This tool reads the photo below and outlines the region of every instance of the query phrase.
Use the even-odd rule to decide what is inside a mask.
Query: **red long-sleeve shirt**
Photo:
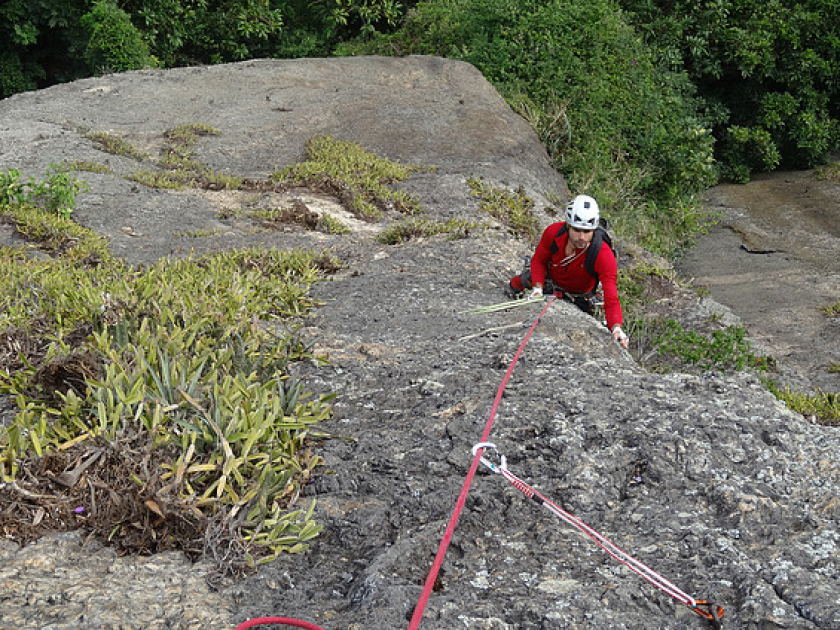
[[[547,275],[561,289],[570,293],[584,294],[592,291],[596,285],[596,279],[587,272],[584,265],[586,254],[586,250],[564,265],[560,263],[566,258],[565,251],[568,240],[568,231],[557,238],[557,252],[552,255],[551,246],[563,223],[559,222],[551,225],[544,231],[531,262],[531,275],[533,284],[544,284]],[[607,243],[603,241],[593,268],[599,276],[604,295],[604,309],[608,327],[611,331],[615,325],[623,325],[623,316],[617,289],[617,263],[613,252]]]

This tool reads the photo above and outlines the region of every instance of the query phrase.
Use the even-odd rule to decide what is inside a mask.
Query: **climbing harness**
[[[492,462],[483,455],[486,450],[498,451],[495,444],[485,441],[475,444],[472,448],[472,455],[479,458],[479,462],[495,473],[500,475],[522,493],[586,535],[611,556],[626,566],[632,571],[687,607],[700,616],[711,622],[716,630],[721,628],[721,622],[724,612],[722,607],[711,604],[706,600],[698,600],[690,596],[652,569],[630,555],[585,523],[554,503],[509,471],[505,455],[499,454],[499,464]]]

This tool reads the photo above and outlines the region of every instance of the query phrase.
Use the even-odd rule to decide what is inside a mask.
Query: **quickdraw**
[[[574,527],[590,538],[611,556],[626,566],[632,571],[643,578],[711,623],[715,630],[720,630],[724,611],[722,607],[710,603],[706,600],[698,600],[690,596],[659,574],[618,547],[605,537],[585,523],[557,505],[508,470],[506,457],[498,453],[495,444],[488,442],[479,442],[472,447],[472,454],[479,457],[479,462],[495,473],[503,477],[527,497],[546,508],[565,522]],[[497,464],[484,457],[484,450],[495,450],[501,461]]]

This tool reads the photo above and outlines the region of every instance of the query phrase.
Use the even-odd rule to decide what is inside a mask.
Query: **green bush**
[[[0,98],[20,92],[32,90],[37,87],[37,81],[43,78],[45,73],[41,67],[36,64],[28,64],[17,55],[7,52],[0,52]]]
[[[18,205],[28,205],[43,209],[49,213],[57,214],[67,218],[72,212],[75,207],[77,193],[88,190],[87,183],[76,178],[72,168],[56,165],[52,165],[48,168],[46,178],[40,181],[33,177],[23,182],[21,173],[14,169],[6,171],[0,171],[0,207],[6,207]]]
[[[82,17],[81,24],[91,34],[84,55],[89,66],[100,72],[110,71],[117,72],[153,67],[157,65],[139,31],[132,23],[129,15],[112,0],[99,0],[93,4],[91,11]]]
[[[725,178],[734,182],[745,183],[749,181],[754,171],[772,171],[777,167],[781,159],[777,145],[773,141],[771,134],[766,129],[731,126],[726,131],[723,146],[720,152],[722,163],[722,173]]]
[[[728,372],[742,371],[749,368],[765,371],[771,367],[772,359],[756,356],[752,350],[752,345],[746,338],[746,330],[740,326],[729,326],[706,334],[693,330],[685,330],[676,320],[666,320],[655,324],[654,344],[660,356],[676,358],[685,366],[692,366],[702,371],[717,370]]]
[[[58,82],[66,81],[89,75],[89,70],[83,60],[83,50],[88,38],[79,25],[79,17],[89,9],[90,0],[7,0],[0,3],[0,99],[18,92],[35,89]]]
[[[386,54],[433,54],[462,59],[475,65],[498,88],[511,104],[544,110],[561,105],[564,109],[563,129],[548,146],[559,169],[571,174],[570,183],[575,190],[583,189],[583,176],[598,170],[598,164],[611,164],[621,155],[647,173],[637,184],[647,196],[670,198],[710,186],[716,177],[712,156],[712,140],[697,114],[691,88],[684,74],[669,72],[658,66],[655,51],[646,46],[612,0],[519,0],[432,0],[420,3],[410,11],[402,28],[392,36],[381,36],[339,48],[340,55],[367,52]]]
[[[408,14],[402,27],[393,35],[378,35],[338,47],[337,54],[432,54],[461,59],[474,64],[535,129],[558,170],[566,174],[571,190],[595,195],[610,217],[622,234],[661,254],[668,254],[683,245],[704,222],[692,195],[717,182],[713,137],[706,122],[698,115],[691,85],[684,73],[663,68],[656,50],[646,45],[612,0],[518,0],[431,0],[417,4]],[[680,227],[664,239],[659,230],[672,224]]]
[[[178,0],[123,0],[120,4],[131,16],[147,42],[151,51],[166,67],[237,61],[250,58],[271,57],[280,44],[283,24],[282,11],[274,0],[205,0],[189,2]]]
[[[840,108],[840,83],[836,80],[840,69],[840,6],[835,0],[793,0],[788,2],[752,0],[723,0],[718,2],[698,3],[693,0],[619,0],[631,15],[634,23],[677,69],[685,69],[703,99],[705,116],[714,123],[714,134],[722,140],[717,156],[724,164],[726,176],[742,181],[756,170],[771,170],[779,166],[789,168],[810,168],[826,162],[831,152],[840,147]]]
[[[327,0],[317,3],[311,3],[309,7],[312,15],[320,22],[328,37],[345,39],[354,35],[369,36],[378,32],[382,29],[387,29],[395,26],[404,13],[402,4],[396,0]],[[299,11],[303,8],[298,6]]]

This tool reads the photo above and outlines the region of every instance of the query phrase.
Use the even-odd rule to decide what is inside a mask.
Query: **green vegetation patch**
[[[447,234],[452,239],[468,238],[471,232],[478,227],[477,223],[464,220],[454,219],[447,221],[437,221],[415,218],[411,218],[393,224],[383,230],[377,237],[378,241],[385,244],[396,244],[417,238],[429,237],[441,234]]]
[[[54,256],[61,256],[71,263],[77,262],[88,266],[114,260],[108,248],[108,240],[87,230],[71,219],[33,206],[15,204],[10,206],[0,206],[0,214],[13,224],[20,235],[37,245],[40,250]]]
[[[244,182],[242,177],[213,172],[194,157],[194,147],[200,137],[219,135],[219,130],[202,123],[186,123],[164,131],[164,144],[157,166],[164,170],[145,168],[135,170],[126,178],[142,185],[153,188],[177,190],[187,188],[201,188],[213,190],[238,190]],[[84,137],[96,141],[106,152],[126,157],[142,162],[150,162],[150,157],[137,149],[129,142],[113,134],[105,132],[89,132]]]
[[[840,317],[840,300],[831,304],[825,306],[821,308],[822,312],[829,318],[836,318]]]
[[[312,137],[306,144],[306,161],[285,167],[273,175],[275,181],[301,185],[333,195],[339,199],[346,208],[359,218],[370,221],[379,219],[385,211],[392,209],[405,214],[414,214],[420,211],[419,199],[405,192],[392,189],[390,185],[407,179],[414,172],[428,169],[419,166],[403,165],[374,155],[355,143],[336,139],[329,135]]]
[[[0,172],[0,208],[25,205],[42,209],[49,213],[69,217],[76,205],[76,197],[79,192],[88,190],[87,183],[76,178],[73,169],[66,165],[53,165],[47,169],[46,177],[39,182],[34,176],[24,180],[20,171],[13,169]]]
[[[0,393],[14,398],[18,411],[11,425],[0,427],[0,501],[5,531],[23,542],[37,536],[33,521],[42,529],[67,529],[82,525],[122,550],[150,553],[177,547],[196,558],[209,546],[234,552],[217,559],[223,571],[238,572],[283,553],[301,551],[320,528],[313,520],[313,505],[301,506],[300,493],[321,459],[311,452],[311,428],[330,415],[330,395],[312,399],[292,373],[293,364],[313,357],[297,330],[313,305],[308,287],[338,265],[328,253],[253,249],[160,263],[146,268],[129,268],[108,254],[103,241],[60,215],[7,200],[1,210],[41,244],[50,242],[49,257],[31,258],[24,248],[1,248],[0,258]],[[28,494],[42,497],[36,506],[19,499]],[[76,246],[54,246],[76,240]]]
[[[214,136],[219,135],[219,131],[211,126],[199,123],[192,123],[177,126],[164,132],[165,143],[160,161],[161,166],[174,170],[201,171],[206,170],[202,164],[195,160],[193,148],[201,136]]]
[[[536,241],[540,234],[538,221],[533,212],[534,204],[533,200],[529,198],[521,187],[515,192],[502,187],[494,186],[485,182],[479,178],[470,178],[467,182],[472,195],[480,199],[479,208],[508,226],[513,234],[527,239],[532,242]]]
[[[672,267],[663,266],[649,262],[638,262],[631,266],[619,267],[617,283],[623,309],[625,315],[630,314],[643,313],[646,305],[672,293],[677,288],[683,286],[683,282]]]
[[[677,369],[704,372],[712,370],[731,373],[750,369],[765,372],[774,367],[776,362],[770,357],[757,356],[753,351],[752,345],[747,338],[746,330],[740,326],[730,326],[713,330],[707,333],[696,330],[687,330],[678,322],[672,319],[658,320],[648,320],[640,319],[635,321],[632,330],[635,345],[641,344],[651,349],[644,361],[645,367],[654,371],[665,372]]]
[[[159,165],[166,170],[158,177],[150,176],[145,179],[150,183],[159,182],[160,187],[188,187],[215,190],[239,190],[244,178],[215,172],[194,158],[194,147],[199,138],[219,135],[219,130],[202,123],[189,123],[177,126],[164,132],[164,142]],[[139,177],[134,180],[143,183]]]
[[[840,162],[832,162],[832,163],[822,166],[816,169],[816,175],[818,179],[820,179],[835,182],[840,182]]]
[[[143,162],[150,157],[139,150],[132,144],[126,140],[112,133],[99,131],[92,131],[87,133],[84,137],[97,143],[105,152]]]
[[[351,230],[342,222],[331,214],[324,212],[320,214],[312,210],[301,200],[295,198],[290,205],[277,208],[253,208],[246,213],[250,216],[259,219],[268,224],[297,224],[309,230],[315,230],[329,234],[350,234]]]
[[[819,390],[813,394],[792,391],[788,388],[781,388],[773,381],[764,381],[768,388],[778,399],[784,402],[789,409],[812,419],[816,422],[823,425],[840,427],[840,393],[829,393]]]
[[[147,187],[160,189],[181,190],[187,187],[187,183],[190,179],[168,171],[163,171],[148,169],[138,169],[128,175],[127,179],[138,183]]]
[[[316,229],[327,234],[343,235],[351,234],[351,229],[344,223],[340,219],[329,213],[323,212],[320,216],[317,223]]]
[[[66,163],[68,168],[77,171],[83,171],[102,174],[109,174],[114,172],[109,167],[95,162],[83,160],[74,160]]]

